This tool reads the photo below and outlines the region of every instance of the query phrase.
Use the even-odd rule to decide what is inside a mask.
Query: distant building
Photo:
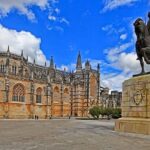
[[[101,101],[101,105],[106,108],[109,108],[107,107],[112,108],[120,108],[121,106],[122,96],[122,92],[116,91],[111,91],[110,95],[109,92],[109,88],[105,88],[101,87],[101,96],[100,97]]]
[[[19,56],[10,52],[9,46],[7,52],[0,52],[0,118],[34,118],[36,114],[40,118],[60,117],[67,116],[87,116],[89,108],[95,105],[99,105],[100,95],[100,67],[98,63],[97,70],[92,69],[89,61],[86,61],[84,69],[83,67],[80,52],[78,55],[75,72],[70,72],[62,71],[56,68],[54,62],[53,57],[51,57],[50,63],[49,67],[45,64],[45,66],[36,65],[35,59],[33,63],[28,62],[28,58],[25,58],[22,51],[21,55]]]

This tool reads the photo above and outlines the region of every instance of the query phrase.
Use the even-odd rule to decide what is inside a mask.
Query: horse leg
[[[141,74],[145,73],[144,66],[144,62],[142,57],[140,60],[141,70],[142,68],[141,73]]]

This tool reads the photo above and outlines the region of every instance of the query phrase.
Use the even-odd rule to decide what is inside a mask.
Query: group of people
[[[40,119],[39,118],[38,114],[37,116],[36,114],[34,118],[36,119],[34,120],[36,120]]]
[[[37,116],[36,114],[34,117],[35,120],[38,120],[39,118],[38,114]],[[71,119],[71,117],[72,116],[68,115],[68,119]],[[52,119],[52,116],[50,116],[49,119]]]

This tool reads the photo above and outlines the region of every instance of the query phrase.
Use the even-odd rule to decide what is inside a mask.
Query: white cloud
[[[58,17],[51,14],[49,14],[48,18],[50,21],[54,21],[60,23],[62,23],[68,25],[71,23],[65,18],[63,17]]]
[[[27,16],[27,18],[33,21],[36,21],[36,17],[37,17],[34,12],[34,10],[32,10],[32,6],[36,6],[37,7],[43,11],[46,10],[47,12],[46,14],[48,19],[51,21],[61,24],[63,23],[64,24],[69,25],[70,23],[67,19],[61,16],[60,15],[60,9],[56,7],[59,2],[59,0],[0,0],[0,17],[4,17],[6,16],[10,13],[15,10],[17,10],[18,13]],[[53,24],[53,27],[49,27],[49,25],[47,25],[50,30],[54,29],[58,31],[63,31],[63,29],[62,27],[58,27],[61,25]]]
[[[26,15],[28,18],[32,20],[35,19],[35,15],[30,8],[32,6],[36,6],[40,8],[41,9],[47,9],[45,8],[50,7],[50,2],[49,4],[48,0],[0,0],[0,15],[3,16],[7,16],[11,11],[15,10],[15,9],[19,11],[19,13]],[[55,3],[56,2],[52,0],[51,2]]]
[[[97,65],[102,63],[102,61],[101,60],[93,59],[88,60],[90,61],[91,66],[93,69],[97,69]],[[84,62],[84,64],[85,64],[85,63]]]
[[[114,33],[118,33],[118,30],[115,29],[112,24],[107,24],[109,25],[106,25],[101,28],[103,32],[104,31],[107,32],[108,35]]]
[[[137,57],[134,50],[132,51],[134,52],[131,52],[127,53],[126,50],[132,46],[132,42],[130,42],[125,44],[124,44],[117,47],[116,47],[109,49],[106,51],[107,57],[108,62],[112,65],[111,66],[116,68],[117,69],[118,69],[123,72],[128,73],[132,73],[130,72],[137,73],[139,71],[140,67],[139,63],[136,59]]]
[[[140,0],[104,0],[104,7],[102,11],[102,12],[106,12],[108,10],[112,10],[118,7],[126,5],[131,5]]]
[[[117,74],[111,73],[107,73],[109,74],[101,74],[101,86],[106,87],[107,87],[111,90],[115,90],[122,91],[122,83],[126,80],[128,79],[133,75],[131,74],[120,73],[120,74],[115,73]]]
[[[119,28],[121,27],[115,27],[117,26],[112,24],[108,24],[106,25],[102,27],[101,26],[101,30],[107,33],[107,35],[114,34],[118,34],[116,35],[120,34],[125,31],[125,28],[123,27]]]
[[[70,71],[74,71],[76,67],[76,64],[74,63],[70,63],[72,64],[64,65],[64,64],[59,67],[58,68],[58,69],[62,70],[66,69],[65,70],[69,72]]]
[[[69,69],[67,65],[61,65],[58,69],[62,70],[69,71]]]
[[[127,34],[122,34],[121,36],[120,34],[120,39],[123,40],[125,40],[127,38]]]
[[[128,42],[130,43],[126,43],[117,47],[110,48],[105,50],[105,53],[107,56],[108,61],[114,62],[118,60],[118,55],[122,52],[129,48],[132,44],[132,42]]]
[[[107,26],[103,26],[102,29],[103,31],[107,31],[111,29],[112,27],[112,25],[105,25]]]
[[[65,32],[64,31],[64,28],[60,26],[47,26],[47,29],[51,31],[53,30],[58,31],[61,33]]]
[[[68,19],[62,18],[60,19],[60,23],[64,23],[68,25],[71,23],[67,20]]]
[[[55,11],[58,15],[60,13],[60,9],[56,8],[55,7]]]
[[[16,30],[12,30],[4,27],[5,26],[0,25],[0,35],[4,35],[2,36],[0,36],[0,51],[6,51],[9,44],[10,48],[10,50],[12,53],[16,53],[16,54],[20,55],[22,50],[24,50],[24,53],[25,57],[29,56],[29,61],[33,62],[34,58],[35,59],[37,64],[44,65],[46,58],[41,49],[40,50],[41,39],[36,37],[32,34],[29,32],[23,31],[17,32]]]
[[[57,20],[55,16],[50,15],[49,14],[48,19],[52,21],[56,21]]]

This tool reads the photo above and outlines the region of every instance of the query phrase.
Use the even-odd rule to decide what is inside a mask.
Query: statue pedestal
[[[123,84],[123,88],[122,107],[122,118],[118,119],[115,124],[115,130],[117,131],[133,133],[146,134],[150,135],[150,74],[146,75],[145,75],[134,77],[130,78],[132,79],[126,80]]]

